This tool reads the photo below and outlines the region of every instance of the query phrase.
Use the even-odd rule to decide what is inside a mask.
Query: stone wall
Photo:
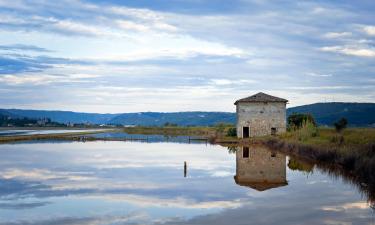
[[[276,128],[276,133],[281,133],[286,131],[286,103],[280,102],[240,102],[236,105],[237,119],[237,136],[243,138],[243,127],[249,127],[250,133],[250,137],[258,136],[271,135],[271,128]]]

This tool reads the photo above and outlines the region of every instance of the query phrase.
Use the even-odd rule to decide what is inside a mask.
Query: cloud
[[[330,38],[334,39],[339,38],[348,37],[352,35],[352,33],[350,32],[329,32],[325,34],[324,35],[325,38]]]
[[[0,50],[17,51],[27,51],[40,52],[45,53],[52,52],[52,51],[47,49],[32,45],[16,44],[12,44],[14,45],[0,45]]]
[[[306,74],[306,75],[314,77],[332,77],[332,74],[322,74],[311,72],[307,73]]]
[[[102,112],[112,112],[148,110],[166,111],[193,110],[233,110],[232,101],[240,96],[246,96],[257,91],[266,91],[290,95],[282,87],[359,86],[361,81],[372,76],[374,52],[372,35],[374,15],[368,11],[374,6],[365,3],[308,1],[303,2],[285,1],[283,6],[273,4],[269,1],[247,0],[237,0],[229,2],[221,0],[207,1],[172,1],[167,4],[162,1],[107,1],[85,0],[41,1],[17,0],[12,2],[0,1],[0,49],[3,54],[0,58],[1,89],[11,90],[0,97],[2,102],[10,107],[49,107],[63,109],[98,110]],[[314,89],[314,97],[295,100],[300,104],[319,100],[318,96],[325,96],[325,90]],[[347,99],[360,100],[358,95],[347,89],[334,89]],[[100,92],[96,87],[108,87],[121,86],[124,93]],[[20,94],[21,90],[35,97],[26,99]],[[299,90],[299,95],[307,94],[313,90]],[[218,95],[224,98],[223,102],[211,99]],[[121,99],[111,100],[111,94],[120,95]],[[155,89],[155,96],[150,97],[147,91]],[[165,99],[163,103],[153,104],[159,98]],[[354,81],[350,78],[354,73],[358,79]],[[367,100],[368,96],[361,95],[363,100]],[[154,99],[146,101],[145,96]],[[58,97],[62,103],[54,101]],[[78,100],[75,95],[83,96]],[[180,95],[171,95],[174,91]],[[367,95],[374,95],[372,90]]]
[[[375,26],[363,26],[363,31],[367,34],[371,36],[375,36]]]
[[[258,82],[254,80],[237,80],[221,79],[213,79],[211,80],[212,84],[221,86],[222,85],[238,85],[253,84]]]
[[[321,51],[328,52],[333,52],[342,54],[347,55],[363,57],[375,57],[375,49],[369,48],[360,48],[354,47],[336,46],[326,46],[328,47],[324,47],[320,48]]]
[[[12,75],[7,74],[5,75],[0,76],[0,81],[6,84],[11,85],[48,85],[52,83],[84,83],[88,82],[90,83],[94,83],[94,81],[91,81],[87,79],[98,77],[97,75],[85,74],[81,74],[59,75],[37,74],[32,74]]]

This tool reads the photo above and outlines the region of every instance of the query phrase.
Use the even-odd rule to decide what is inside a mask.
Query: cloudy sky
[[[211,0],[135,0],[131,1],[111,0],[64,0],[58,1],[36,0],[0,0],[0,108],[54,109],[90,112],[184,111],[234,111],[233,101],[261,91],[289,99],[292,106],[318,102],[338,101],[373,102],[375,97],[375,3],[371,0],[356,1],[348,0],[325,1]]]

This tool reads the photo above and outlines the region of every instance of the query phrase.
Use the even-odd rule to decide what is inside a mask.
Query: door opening
[[[249,158],[249,147],[243,147],[243,158]]]
[[[271,135],[276,135],[277,129],[273,127],[271,129]]]
[[[243,138],[248,138],[249,136],[249,127],[243,127]]]

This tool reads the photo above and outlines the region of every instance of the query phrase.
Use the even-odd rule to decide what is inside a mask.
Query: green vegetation
[[[227,132],[226,136],[229,137],[237,137],[237,129],[234,127],[232,127],[228,129]]]
[[[292,170],[297,170],[302,172],[311,173],[313,171],[314,165],[315,164],[304,162],[295,158],[290,158],[288,164],[288,168]]]
[[[314,132],[310,126],[302,129],[285,133],[276,138],[268,137],[262,140],[262,143],[273,149],[279,150],[293,156],[300,157],[317,163],[324,164],[330,167],[342,169],[352,176],[357,182],[362,183],[367,186],[371,193],[375,193],[375,162],[375,129],[367,128],[350,128],[343,130],[339,133],[333,128],[318,128],[315,136]],[[301,137],[301,133],[303,133],[302,138]],[[300,131],[304,129],[306,131]]]
[[[334,123],[335,128],[337,132],[340,132],[347,127],[348,122],[346,118],[341,118],[339,121]]]
[[[294,130],[298,129],[302,127],[308,123],[314,126],[316,126],[316,124],[315,120],[311,114],[294,113],[294,114],[288,116],[287,120],[287,124],[288,130]]]

